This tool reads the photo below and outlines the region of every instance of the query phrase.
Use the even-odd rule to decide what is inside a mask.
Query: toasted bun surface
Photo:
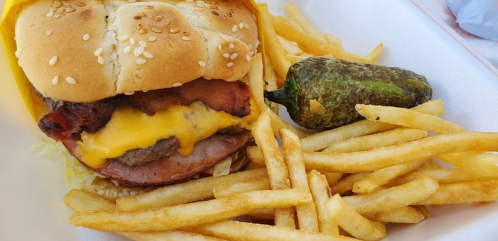
[[[42,95],[58,100],[76,102],[90,102],[124,93],[174,87],[201,77],[234,81],[241,79],[250,69],[250,60],[257,47],[257,27],[252,15],[244,5],[234,0],[228,1],[181,2],[174,4],[163,2],[148,2],[130,3],[126,1],[54,1],[39,0],[27,3],[23,8],[16,24],[16,36],[19,62],[31,83]]]

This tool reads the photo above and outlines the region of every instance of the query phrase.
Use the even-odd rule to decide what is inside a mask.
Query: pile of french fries
[[[133,196],[121,197],[116,200],[107,200],[91,192],[72,189],[63,200],[75,212],[69,220],[73,225],[117,233],[134,240],[379,240],[386,236],[386,223],[418,223],[431,216],[425,205],[433,205],[493,201],[498,199],[498,155],[486,152],[498,151],[498,133],[469,132],[456,124],[439,118],[445,111],[441,100],[431,101],[410,109],[356,104],[356,110],[367,119],[331,130],[313,134],[295,127],[284,121],[269,108],[263,97],[264,88],[273,88],[267,78],[267,72],[274,69],[281,77],[280,68],[288,68],[290,62],[310,54],[323,55],[329,54],[335,57],[347,57],[355,61],[374,62],[382,48],[382,44],[366,57],[361,58],[342,50],[340,40],[332,35],[319,35],[292,3],[286,6],[289,19],[269,15],[265,5],[260,5],[265,36],[267,56],[257,54],[253,59],[247,81],[261,113],[252,130],[256,145],[247,147],[247,155],[251,160],[244,171],[225,175],[202,178],[160,188]],[[452,165],[454,169],[443,169],[434,158]],[[278,146],[278,137],[283,145]]]

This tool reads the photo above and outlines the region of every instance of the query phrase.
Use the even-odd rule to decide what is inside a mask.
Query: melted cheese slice
[[[180,146],[177,151],[182,155],[189,155],[193,150],[195,143],[210,136],[221,129],[232,126],[237,126],[247,129],[252,129],[252,124],[257,118],[259,113],[254,102],[251,99],[251,114],[242,118],[234,116],[222,111],[216,111],[206,106],[201,102],[195,102],[188,106],[172,106],[164,110],[158,111],[155,115],[150,116],[128,105],[124,105],[117,108],[114,112],[109,122],[101,129],[97,133],[91,134],[84,132],[81,135],[82,142],[78,142],[78,152],[83,162],[87,165],[93,168],[98,168],[104,165],[107,158],[115,158],[123,155],[126,151],[139,148],[147,148],[156,144],[157,141],[174,136],[178,138]]]

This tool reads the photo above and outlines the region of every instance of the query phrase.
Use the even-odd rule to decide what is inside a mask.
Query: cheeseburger
[[[186,180],[202,172],[237,152],[251,140],[250,128],[259,114],[244,80],[258,45],[258,32],[255,17],[244,3],[235,0],[197,1],[155,1],[151,2],[117,1],[27,1],[20,6],[15,28],[18,61],[38,98],[44,102],[48,110],[38,121],[39,128],[49,137],[63,144],[71,154],[86,167],[112,180],[129,185],[151,185],[168,184]]]

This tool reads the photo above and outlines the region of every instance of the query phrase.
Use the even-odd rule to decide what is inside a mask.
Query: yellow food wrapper
[[[39,120],[46,112],[44,104],[37,95],[22,69],[18,64],[18,61],[15,55],[16,48],[15,35],[15,24],[23,4],[31,0],[6,0],[5,6],[0,24],[0,33],[5,51],[11,68],[19,90],[27,109],[35,121]],[[252,0],[240,0],[257,18],[259,24],[260,17],[259,14],[258,5]],[[262,32],[260,27],[259,30],[259,38],[262,43]]]

